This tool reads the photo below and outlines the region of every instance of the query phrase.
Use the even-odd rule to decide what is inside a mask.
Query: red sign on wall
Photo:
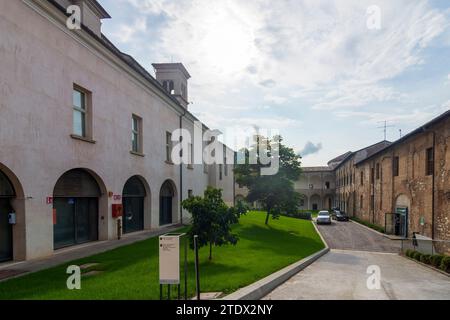
[[[47,197],[46,200],[47,205],[53,204],[53,197]]]
[[[121,201],[122,200],[122,196],[120,195],[114,195],[113,198],[114,201]]]

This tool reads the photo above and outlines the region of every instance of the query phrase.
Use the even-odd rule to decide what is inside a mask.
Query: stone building
[[[365,220],[386,228],[388,233],[404,237],[411,237],[415,232],[431,239],[450,240],[450,111],[448,111],[383,149],[362,160],[355,163],[356,175],[361,177],[357,182],[355,189],[357,202],[355,208],[355,215]]]
[[[334,196],[334,205],[349,215],[385,228],[386,233],[404,237],[412,237],[413,233],[419,234],[423,237],[438,240],[450,241],[450,110],[394,142],[383,141],[355,152],[348,152],[330,161],[327,167],[303,168],[304,173],[296,185],[297,191],[305,195],[305,201],[300,204],[301,209],[311,210],[315,208],[328,209],[327,201],[320,200],[324,184],[331,180],[331,191],[335,191]],[[440,245],[442,251],[450,251],[449,243]]]
[[[192,195],[202,195],[207,186],[222,187],[226,203],[232,204],[234,200],[234,179],[232,162],[208,166],[202,163],[175,165],[171,157],[172,147],[180,138],[172,133],[177,129],[187,129],[193,135],[197,119],[188,110],[188,81],[190,75],[182,64],[155,64],[156,79],[130,56],[118,50],[101,32],[101,20],[110,17],[96,0],[26,0],[20,1],[0,0],[0,260],[26,260],[52,255],[54,250],[97,240],[115,239],[118,235],[118,222],[122,224],[124,233],[160,228],[188,221],[189,215],[181,208],[181,201]],[[76,3],[82,9],[82,30],[70,30],[67,26],[66,6]],[[190,143],[189,158],[199,146]],[[225,150],[234,157],[233,151],[217,142]],[[201,132],[209,128],[201,123]],[[119,213],[123,204],[123,218]]]
[[[324,209],[329,210],[333,207],[335,194],[335,175],[333,169],[330,167],[306,167],[302,169],[302,174],[300,179],[295,184],[296,191],[303,195],[300,205],[300,210],[320,210]]]
[[[355,152],[349,152],[337,158],[341,161],[334,160],[336,164],[334,168],[336,179],[336,207],[353,217],[355,210],[355,191],[358,185],[357,182],[360,177],[357,174],[355,168],[355,163],[363,160],[380,150],[391,144],[387,141],[383,141]]]

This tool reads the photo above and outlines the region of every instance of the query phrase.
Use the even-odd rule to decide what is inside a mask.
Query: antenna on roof
[[[400,136],[400,140],[402,137],[402,129],[399,129]]]
[[[386,119],[385,121],[381,121],[377,123],[383,123],[384,125],[380,127],[376,127],[379,129],[383,129],[384,133],[384,141],[388,140],[387,139],[387,128],[396,127],[393,125],[388,125],[388,121]]]

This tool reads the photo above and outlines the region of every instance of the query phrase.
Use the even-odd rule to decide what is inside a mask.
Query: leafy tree
[[[262,204],[267,212],[265,223],[268,225],[270,215],[275,219],[279,218],[280,213],[287,212],[291,210],[297,210],[301,195],[295,191],[294,184],[299,178],[301,174],[301,157],[295,153],[293,149],[286,146],[282,143],[282,137],[278,136],[271,139],[259,136],[256,143],[248,149],[245,149],[240,152],[245,156],[245,164],[237,164],[234,171],[236,176],[236,181],[241,185],[247,187],[248,191],[247,202],[253,202],[257,201]],[[273,175],[265,175],[261,174],[263,168],[267,168],[271,164],[264,164],[260,162],[261,154],[257,158],[257,163],[251,163],[250,158],[250,154],[258,154],[255,152],[264,148],[264,146],[272,146],[278,141],[279,142],[278,149],[278,155],[269,147],[267,149],[267,154],[272,161],[279,160],[279,169],[277,173]]]
[[[238,237],[231,232],[231,226],[239,221],[240,216],[246,212],[244,205],[239,205],[235,208],[229,207],[223,202],[221,190],[209,187],[204,193],[204,197],[192,197],[183,201],[183,208],[189,211],[192,216],[192,225],[188,233],[191,240],[191,248],[193,248],[193,239],[194,235],[198,235],[198,244],[199,248],[209,245],[209,260],[212,260],[212,246],[220,246],[228,244],[236,245],[238,241]]]

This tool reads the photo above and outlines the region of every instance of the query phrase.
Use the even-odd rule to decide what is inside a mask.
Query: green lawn
[[[64,264],[64,265],[0,283],[0,299],[134,299],[159,299],[158,270],[158,237],[147,240],[87,258]],[[201,248],[200,253],[201,288],[203,292],[222,292],[229,293],[254,282],[282,268],[316,252],[324,247],[311,222],[284,217],[277,220],[270,220],[270,226],[264,226],[265,213],[252,212],[241,218],[240,223],[234,227],[234,231],[239,234],[240,240],[236,247],[230,246],[214,248],[212,262],[208,261],[208,248]],[[65,272],[68,265],[81,265],[86,263],[101,263],[95,270],[103,270],[101,274],[82,278],[82,289],[71,291],[66,288],[66,280],[68,276]],[[193,256],[193,251],[189,250],[189,278],[188,285],[190,297],[194,295],[195,288]]]

